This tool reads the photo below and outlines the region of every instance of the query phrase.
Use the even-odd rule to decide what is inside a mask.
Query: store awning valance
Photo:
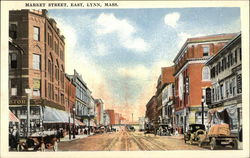
[[[85,124],[79,120],[77,119],[75,119],[75,124],[79,126],[86,126],[86,124]]]
[[[9,122],[18,122],[19,124],[20,121],[9,109]]]
[[[49,107],[45,107],[44,110],[44,118],[43,122],[46,123],[69,123],[69,114],[67,112],[53,108]],[[73,123],[73,119],[71,118],[70,117],[70,122]]]

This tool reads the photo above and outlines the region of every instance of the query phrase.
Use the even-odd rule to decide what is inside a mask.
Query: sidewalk
[[[71,139],[69,139],[69,135],[67,135],[63,138],[60,139],[61,142],[70,141],[71,141],[84,138],[88,137],[90,135],[79,134],[80,135],[75,135],[75,137],[73,140],[73,135],[71,135]],[[92,135],[94,134],[92,133],[89,134]]]

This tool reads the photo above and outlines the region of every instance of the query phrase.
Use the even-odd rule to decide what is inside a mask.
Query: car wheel
[[[234,140],[233,143],[232,148],[233,150],[237,150],[238,148],[238,144],[237,140]]]
[[[193,146],[193,139],[190,138],[190,142],[189,140],[191,146],[192,144]]]
[[[17,146],[17,152],[18,152],[22,151],[22,147],[19,143]]]
[[[216,150],[217,144],[216,143],[216,139],[214,137],[211,139],[210,146],[211,151],[212,150]]]

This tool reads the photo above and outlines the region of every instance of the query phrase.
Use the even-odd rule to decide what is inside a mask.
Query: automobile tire
[[[191,146],[192,144],[193,146],[193,139],[190,138],[190,142],[189,140]]]
[[[23,151],[22,150],[22,146],[19,144],[17,144],[17,152]]]
[[[234,140],[232,145],[232,149],[235,150],[239,149],[238,148],[238,144],[237,140]]]
[[[216,150],[217,147],[216,140],[214,137],[211,139],[210,146],[211,151],[212,150]]]
[[[53,151],[58,151],[58,145],[57,141],[54,142]]]

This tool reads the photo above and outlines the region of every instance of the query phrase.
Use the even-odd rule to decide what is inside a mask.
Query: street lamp
[[[27,136],[31,135],[30,134],[30,100],[31,90],[29,87],[25,89],[25,91],[27,95]]]
[[[73,139],[75,139],[75,106],[73,109]]]
[[[202,95],[201,104],[202,108],[201,106],[202,109],[202,123],[204,126],[204,97]]]
[[[90,115],[88,111],[88,135],[90,135]]]

